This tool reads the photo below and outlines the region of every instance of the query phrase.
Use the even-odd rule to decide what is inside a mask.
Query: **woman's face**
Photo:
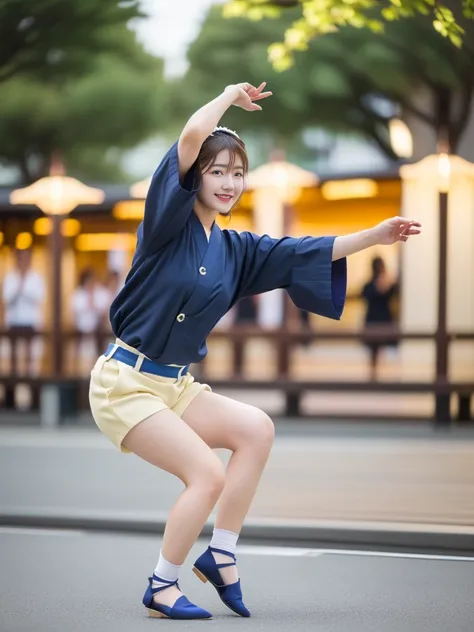
[[[223,214],[228,214],[240,197],[243,191],[244,185],[244,174],[242,160],[238,154],[236,154],[234,164],[230,167],[230,154],[227,148],[218,153],[212,164],[208,168],[202,175],[202,185],[197,197],[200,202],[208,209]]]

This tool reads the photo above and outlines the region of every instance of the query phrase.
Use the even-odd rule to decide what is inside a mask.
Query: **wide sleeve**
[[[177,141],[166,154],[153,175],[145,202],[144,220],[139,228],[138,235],[139,244],[147,251],[156,251],[176,236],[182,229],[190,217],[199,187],[195,186],[197,167],[195,163],[187,173],[182,184],[179,179],[178,144]]]
[[[240,233],[243,262],[240,284],[236,299],[257,294],[279,288],[285,289],[296,306],[300,309],[334,319],[340,319],[345,302],[347,281],[346,258],[332,262],[332,254],[335,237],[313,237],[273,239],[266,235],[259,237],[251,233]]]

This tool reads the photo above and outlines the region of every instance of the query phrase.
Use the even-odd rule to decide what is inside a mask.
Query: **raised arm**
[[[355,233],[336,237],[334,243],[332,255],[333,261],[343,258],[375,245],[390,245],[400,241],[406,242],[410,236],[420,234],[421,223],[402,217],[394,217],[384,221],[372,228]]]
[[[262,109],[253,102],[270,96],[271,92],[263,92],[264,82],[257,88],[245,83],[227,87],[221,95],[198,110],[187,122],[179,139],[164,156],[152,178],[145,202],[144,219],[138,230],[138,241],[137,250],[144,252],[156,251],[176,236],[183,229],[191,214],[199,188],[196,177],[197,159],[202,146],[207,137],[211,134],[225,111],[232,105],[251,111]]]
[[[263,92],[266,83],[264,82],[257,88],[248,83],[242,83],[228,86],[220,95],[194,113],[186,124],[180,136],[178,144],[179,174],[181,182],[198,157],[202,145],[206,139],[213,131],[228,108],[232,105],[240,107],[248,111],[254,111],[263,109],[254,102],[272,95],[272,92]]]

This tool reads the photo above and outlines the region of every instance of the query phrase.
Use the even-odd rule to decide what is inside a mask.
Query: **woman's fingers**
[[[246,90],[250,93],[257,93],[261,92],[265,84],[265,82],[259,85],[261,86],[256,87],[248,83],[242,85],[244,85]]]
[[[422,225],[418,222],[414,220],[410,220],[407,218],[398,216],[391,219],[392,222],[397,222],[404,225],[409,224],[418,226]]]
[[[254,101],[261,100],[273,95],[274,94],[270,91],[259,94],[260,95],[254,96],[249,95],[253,102]]]
[[[403,230],[402,230],[398,237],[399,240],[405,242],[408,240],[409,236],[413,235],[417,235],[421,233],[421,232],[422,231],[417,228],[409,226],[408,226]]]
[[[261,93],[261,92],[264,88],[266,84],[266,82],[262,82],[255,90],[257,94]]]
[[[253,87],[249,90],[249,96],[251,96],[253,98],[259,96],[263,90],[266,85],[266,82],[262,82],[257,88]]]
[[[422,226],[419,222],[406,220],[406,222],[400,223],[399,228],[399,237],[418,234],[422,233],[418,228]]]
[[[245,99],[246,103],[241,102],[240,104],[236,103],[236,105],[240,105],[240,106],[247,110],[252,111],[263,110],[260,106],[253,102],[264,99],[269,97],[273,95],[272,91],[262,92],[266,85],[266,82],[262,82],[258,87],[256,87],[248,83],[244,83],[238,84],[246,95],[247,99]]]
[[[409,224],[403,225],[401,226],[403,235],[404,234],[416,234],[420,233],[419,227],[421,227],[421,224],[417,222],[410,222]]]

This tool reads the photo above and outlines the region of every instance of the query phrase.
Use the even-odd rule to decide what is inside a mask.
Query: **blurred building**
[[[62,318],[64,333],[73,332],[74,322],[70,308],[72,295],[76,287],[81,270],[88,267],[93,269],[99,282],[103,284],[112,269],[122,277],[128,270],[134,253],[137,228],[143,216],[144,199],[133,199],[127,186],[102,186],[105,192],[105,202],[96,206],[80,206],[63,220],[62,289]],[[401,198],[401,183],[397,168],[381,171],[339,173],[337,177],[319,179],[318,184],[301,189],[298,196],[288,208],[285,234],[296,236],[340,235],[368,228],[389,217],[400,214]],[[360,331],[363,325],[365,305],[360,293],[370,271],[370,261],[375,254],[383,255],[389,276],[399,278],[401,246],[369,248],[351,257],[349,269],[347,302],[341,322],[310,315],[308,326],[316,336],[314,344],[298,345],[292,347],[289,376],[297,380],[365,380],[369,378],[369,356],[360,340],[326,340],[324,335],[318,338],[318,332]],[[33,266],[47,282],[47,296],[52,297],[50,236],[51,222],[34,206],[11,206],[9,202],[10,189],[3,187],[0,192],[0,285],[6,271],[13,266],[13,247],[33,247]],[[249,379],[274,379],[279,371],[278,346],[272,339],[253,338],[239,350],[243,377]],[[432,407],[432,396],[428,394],[404,394],[389,396],[382,394],[371,396],[370,403],[382,414],[428,414]],[[235,374],[235,343],[225,337],[210,337],[209,354],[203,366],[209,379],[221,379]],[[416,374],[416,379],[429,382],[433,380],[433,363],[419,357],[406,368],[398,355],[384,357],[380,380],[405,380]],[[231,219],[218,218],[221,228],[257,231],[253,191],[245,192]],[[309,398],[310,405],[321,411],[341,408],[368,405],[367,394],[360,393],[360,402],[354,394],[340,395],[335,400],[316,393]],[[449,370],[454,379],[464,380],[473,379],[473,365],[469,360],[461,362],[456,359]],[[3,313],[0,313],[0,374],[8,375],[9,360],[6,350]],[[45,373],[51,366],[51,345],[45,345],[42,362]],[[47,300],[44,307],[45,330],[51,329],[51,302]],[[77,366],[69,361],[64,368],[66,374],[77,376]],[[220,328],[235,328],[234,317],[222,322]],[[418,291],[412,298],[414,304],[419,304]],[[433,341],[425,341],[426,346],[433,347]],[[395,310],[400,310],[396,301]]]
[[[80,270],[92,266],[98,279],[104,282],[110,269],[125,274],[131,262],[135,245],[135,233],[143,214],[143,200],[131,199],[128,186],[104,186],[106,197],[102,206],[79,207],[63,221],[63,318],[66,328],[73,325],[69,308]],[[295,236],[343,234],[369,227],[389,216],[400,213],[400,180],[395,172],[382,172],[378,174],[346,174],[330,180],[322,180],[318,186],[303,190],[293,206],[289,233]],[[50,282],[49,241],[51,229],[50,221],[34,206],[12,206],[9,202],[10,189],[3,187],[0,191],[0,280],[13,263],[12,249],[27,243],[32,245],[34,266]],[[359,296],[360,290],[367,273],[369,259],[374,253],[358,253],[352,262],[349,283],[349,299],[342,326],[353,327],[360,323],[362,305]],[[219,225],[239,230],[255,230],[254,223],[251,191],[246,191],[239,205],[233,212],[231,221],[219,217]],[[397,248],[384,253],[389,268],[396,272],[398,263]],[[46,328],[50,316],[46,306],[45,319]],[[324,326],[331,326],[332,322],[326,321]],[[0,324],[4,316],[0,314]]]

